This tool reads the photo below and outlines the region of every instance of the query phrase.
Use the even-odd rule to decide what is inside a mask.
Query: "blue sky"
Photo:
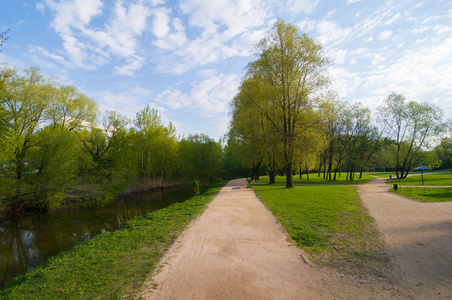
[[[76,85],[83,93],[97,100],[101,111],[116,110],[131,119],[148,104],[158,111],[165,123],[172,122],[179,134],[204,133],[217,139],[227,132],[229,120],[229,102],[236,93],[245,67],[253,58],[253,44],[262,38],[277,18],[290,22],[321,43],[334,63],[329,71],[333,87],[343,99],[351,103],[359,101],[374,110],[392,92],[401,93],[411,100],[433,103],[442,108],[447,118],[452,116],[452,2],[447,0],[426,1],[418,0],[375,1],[365,0],[214,0],[187,0],[183,1],[147,0],[47,0],[31,1],[1,0],[0,5],[0,32],[10,28],[9,39],[1,49],[0,62],[18,66],[40,66],[46,74],[57,76],[62,83]]]

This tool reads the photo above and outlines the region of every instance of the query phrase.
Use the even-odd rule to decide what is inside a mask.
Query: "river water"
[[[182,186],[168,190],[159,190],[151,192],[139,193],[123,197],[102,208],[91,208],[69,209],[36,214],[31,216],[6,220],[0,223],[0,288],[3,288],[8,281],[15,277],[23,274],[43,264],[50,258],[61,252],[71,249],[76,245],[89,239],[103,232],[118,229],[120,225],[130,218],[148,213],[165,207],[176,202],[182,202],[194,195],[193,186]]]

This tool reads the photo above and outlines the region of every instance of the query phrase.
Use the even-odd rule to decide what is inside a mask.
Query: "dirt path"
[[[388,245],[388,253],[395,270],[392,276],[395,285],[411,291],[407,295],[417,299],[432,299],[437,298],[452,299],[452,202],[428,203],[413,201],[390,192],[390,186],[385,184],[385,179],[379,178],[357,188],[358,192],[363,202],[376,222]]]
[[[390,254],[397,264],[397,271],[390,282],[384,279],[372,278],[359,278],[343,275],[324,268],[320,269],[303,260],[301,250],[287,241],[286,233],[274,217],[259,200],[252,189],[247,189],[245,180],[234,180],[229,183],[209,205],[205,212],[184,231],[162,260],[161,268],[144,287],[140,297],[144,299],[418,299],[445,299],[452,297],[451,238],[451,213],[452,203],[443,204],[441,217],[432,217],[430,213],[412,216],[416,219],[413,224],[400,220],[398,215],[410,215],[411,206],[418,204],[404,199],[406,208],[392,209],[388,206],[397,206],[398,200],[386,192],[390,187],[381,188],[382,183],[372,183],[359,188],[361,195],[388,241]],[[419,249],[427,249],[434,258],[418,253]],[[417,239],[408,236],[419,234],[423,238]],[[405,251],[414,256],[406,259]],[[438,223],[430,223],[431,219],[438,220]],[[425,223],[416,223],[425,218]],[[420,212],[425,208],[417,208]],[[395,279],[404,277],[402,281]]]
[[[149,282],[141,297],[147,299],[333,299],[337,297],[347,299],[359,299],[362,292],[359,282],[349,284],[339,275],[326,271],[322,271],[303,261],[301,250],[287,241],[287,237],[284,230],[274,217],[259,200],[252,189],[247,189],[245,180],[234,180],[229,183],[210,204],[205,212],[183,232],[164,258],[160,272],[153,276],[153,281]],[[157,290],[149,288],[156,283]],[[366,291],[371,291],[371,287],[366,287]]]

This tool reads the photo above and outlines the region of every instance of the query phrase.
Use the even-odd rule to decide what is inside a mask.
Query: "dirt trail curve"
[[[245,180],[232,180],[209,205],[205,212],[184,231],[162,260],[161,268],[143,288],[140,299],[390,299],[412,299],[419,295],[399,286],[395,283],[378,279],[368,280],[342,275],[327,269],[319,269],[303,261],[301,250],[287,241],[286,233],[274,217],[259,200],[252,189],[247,189]],[[416,224],[406,225],[400,222],[401,228],[391,229],[395,216],[386,221],[387,213],[383,212],[383,221],[378,223],[382,231],[388,239],[393,257],[398,260],[397,253],[411,247],[429,247],[443,238],[451,241],[450,214],[436,219],[447,218],[437,224],[428,223],[420,232],[423,237],[418,241],[411,241],[405,245],[404,239],[412,231],[417,231]],[[450,271],[451,252],[450,243],[443,245],[441,258],[447,267],[442,267],[436,262],[437,272],[421,278],[406,273],[407,278],[414,278],[414,284],[420,283],[426,288],[436,284],[430,280],[436,277],[441,283],[432,298],[447,299],[445,280],[449,279],[449,297],[452,286]],[[422,256],[419,262],[415,259],[415,263],[420,265],[400,269],[410,272],[420,272],[426,264]],[[373,216],[380,217],[379,209],[384,211],[386,207],[375,207],[368,205]],[[373,200],[369,198],[364,202],[381,202],[381,194]],[[360,193],[366,198],[372,191],[364,189]],[[406,286],[411,285],[411,279]],[[434,236],[429,233],[435,231]],[[385,205],[394,204],[390,202]]]
[[[376,221],[379,230],[383,235],[388,245],[388,253],[394,268],[393,278],[397,286],[411,290],[412,297],[416,299],[430,299],[439,298],[452,299],[452,202],[428,203],[413,201],[390,192],[390,186],[385,183],[385,179],[377,178],[364,185],[359,186],[357,190],[363,203],[368,209],[371,215]]]

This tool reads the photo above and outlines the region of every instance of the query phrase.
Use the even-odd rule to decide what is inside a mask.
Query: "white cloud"
[[[222,112],[227,112],[229,101],[236,95],[239,82],[237,76],[220,74],[203,81],[192,83],[192,88],[189,94],[184,93],[179,90],[173,88],[169,88],[157,95],[155,102],[159,105],[175,109],[179,109],[188,108],[197,110],[202,109],[202,113],[206,115],[206,116]]]
[[[36,2],[36,9],[43,15],[45,15],[45,12],[46,8],[44,4],[40,2]]]
[[[173,88],[170,88],[157,95],[155,102],[163,106],[168,107],[172,109],[178,109],[190,107],[191,105],[192,104],[188,95],[178,90]]]
[[[308,31],[312,31],[314,30],[316,25],[316,21],[307,19],[304,19],[297,24],[297,25],[300,29],[300,30],[305,32]]]
[[[54,14],[54,18],[51,25],[62,39],[64,52],[70,62],[76,67],[92,70],[111,61],[112,55],[125,60],[127,66],[115,67],[117,74],[132,75],[133,71],[141,67],[140,62],[144,58],[139,54],[140,48],[137,37],[141,36],[147,27],[147,19],[151,12],[141,3],[124,6],[121,0],[116,1],[113,13],[100,28],[96,28],[92,23],[96,17],[105,17],[101,0],[63,0],[59,2],[52,0],[43,0]],[[55,54],[48,54],[43,56],[60,63]]]
[[[347,4],[351,4],[354,3],[362,1],[360,0],[347,0]]]
[[[166,36],[169,32],[170,28],[168,24],[170,20],[169,14],[171,13],[171,9],[160,7],[158,8],[153,10],[152,13],[154,16],[154,18],[152,26],[152,32],[157,38],[161,38]]]
[[[159,58],[158,70],[165,73],[181,74],[192,68],[205,65],[236,56],[250,56],[253,44],[262,38],[267,27],[269,5],[260,0],[233,0],[211,1],[188,0],[180,4],[180,12],[187,17],[188,26],[184,26],[180,18],[171,17],[170,13],[174,13],[160,7],[154,11],[154,23],[152,31],[157,38],[153,43],[163,51]],[[190,30],[187,34],[185,27],[189,26]],[[193,37],[193,32],[198,33]],[[158,26],[155,23],[160,20]]]
[[[143,66],[142,59],[138,57],[139,58],[133,59],[131,59],[129,63],[125,65],[120,67],[116,66],[114,67],[115,71],[116,74],[121,75],[134,76],[134,72],[138,70]]]
[[[392,37],[393,34],[392,31],[388,30],[385,30],[379,34],[378,37],[381,40],[386,40]]]
[[[348,50],[338,49],[332,48],[334,49],[329,49],[327,52],[327,56],[331,58],[332,59],[334,64],[344,64],[349,51]]]
[[[322,43],[326,45],[330,44],[331,45],[335,45],[340,44],[350,37],[354,30],[350,27],[342,29],[336,22],[323,20],[319,22],[316,26],[317,31],[319,34],[319,39]]]
[[[101,91],[96,93],[95,96],[98,101],[99,105],[99,109],[103,112],[108,110],[113,111],[117,111],[131,120],[135,118],[137,112],[143,109],[146,105],[152,94],[149,90],[144,89],[139,86],[132,86],[126,85],[122,87],[122,91],[118,92],[108,91]],[[162,110],[156,105],[150,104],[151,108],[159,109],[159,114]]]
[[[313,12],[318,5],[319,1],[320,0],[288,0],[286,3],[286,10],[292,12],[304,13],[308,14]]]
[[[50,59],[68,67],[72,67],[71,66],[70,62],[66,61],[66,59],[62,56],[50,53],[48,50],[42,47],[38,46],[29,46],[28,50],[31,55],[38,55],[33,58],[38,59],[38,57],[41,57],[50,58]]]
[[[401,14],[399,13],[396,14],[391,18],[384,23],[385,25],[389,25],[396,21],[400,18]]]

